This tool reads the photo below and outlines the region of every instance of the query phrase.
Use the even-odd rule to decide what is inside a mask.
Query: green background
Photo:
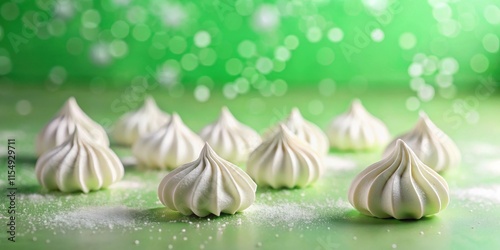
[[[135,78],[153,73],[164,85],[170,86],[179,83],[186,85],[231,85],[240,78],[246,78],[256,90],[264,88],[279,79],[290,85],[311,85],[330,78],[340,84],[407,86],[410,79],[408,72],[417,55],[434,56],[430,64],[417,60],[426,70],[423,76],[428,84],[436,86],[436,75],[443,73],[439,62],[447,57],[459,66],[453,80],[458,86],[475,82],[479,74],[499,76],[498,37],[500,33],[499,0],[459,1],[430,0],[426,1],[364,0],[348,1],[325,0],[301,1],[203,0],[199,1],[109,0],[100,1],[44,0],[30,1],[12,0],[1,3],[0,46],[0,73],[4,81],[19,83],[46,83],[54,88],[64,83],[127,85]],[[200,46],[194,43],[199,32],[209,35],[210,41]],[[341,30],[342,36],[330,34],[332,29]],[[200,37],[199,41],[208,41]]]

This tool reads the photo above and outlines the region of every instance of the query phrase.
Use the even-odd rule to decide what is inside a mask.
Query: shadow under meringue
[[[338,216],[333,216],[328,218],[329,221],[336,223],[354,224],[365,225],[392,225],[420,223],[436,222],[440,219],[435,215],[423,217],[420,219],[406,219],[400,220],[393,218],[379,218],[367,216],[362,214],[355,210],[350,210],[343,213]]]
[[[224,218],[228,216],[232,216],[231,214],[227,214],[221,213],[221,215],[217,216],[213,214],[203,217],[199,217],[194,214],[188,215],[184,215],[177,211],[175,211],[165,207],[154,208],[146,209],[142,210],[137,213],[138,217],[149,221],[160,222],[180,223],[197,222],[207,222],[211,220],[216,220]]]

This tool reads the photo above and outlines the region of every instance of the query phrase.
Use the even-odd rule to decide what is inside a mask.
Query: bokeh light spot
[[[475,71],[477,73],[482,73],[486,71],[488,69],[489,65],[489,61],[487,57],[486,57],[482,54],[477,54],[473,56],[470,61],[470,66],[474,72]]]
[[[417,40],[414,34],[409,32],[406,32],[402,34],[399,39],[399,44],[402,49],[408,50],[414,48],[417,42]]]
[[[23,116],[30,114],[32,111],[32,105],[30,101],[26,100],[19,100],[16,104],[16,112],[19,114]]]
[[[204,48],[210,45],[211,41],[211,37],[209,33],[206,31],[199,31],[195,34],[194,38],[194,42],[196,46],[200,48]]]
[[[243,64],[242,63],[239,59],[235,58],[232,58],[227,61],[225,66],[226,68],[226,72],[230,75],[236,75],[240,74],[243,68]]]
[[[484,49],[488,52],[493,53],[497,53],[499,50],[499,40],[498,36],[492,33],[488,33],[483,37],[482,42]]]
[[[416,97],[409,97],[406,101],[406,108],[410,111],[415,111],[419,109],[420,105],[420,100]]]
[[[245,58],[249,58],[253,57],[256,53],[256,45],[252,42],[248,40],[243,40],[238,46],[237,50],[240,56],[244,57]]]
[[[11,72],[12,68],[12,64],[10,58],[6,56],[0,56],[0,75],[5,75]]]
[[[344,35],[343,31],[339,28],[337,27],[333,27],[335,28],[331,28],[328,32],[328,36],[327,34],[329,40],[333,42],[339,42],[343,39]]]
[[[197,101],[202,102],[206,102],[210,97],[210,89],[207,87],[203,85],[200,85],[196,87],[194,91],[194,96]]]
[[[255,66],[258,71],[263,74],[267,74],[271,72],[273,69],[273,61],[266,57],[260,57],[257,61]]]
[[[122,39],[126,37],[129,33],[129,26],[125,21],[119,20],[114,23],[113,24],[111,28],[111,33],[115,38]]]

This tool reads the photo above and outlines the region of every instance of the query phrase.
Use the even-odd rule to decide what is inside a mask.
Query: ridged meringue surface
[[[200,137],[211,145],[215,152],[223,158],[234,163],[241,163],[246,161],[250,152],[254,150],[262,141],[260,135],[251,128],[239,122],[226,107],[223,107],[221,111],[219,119],[215,122],[203,128],[200,133]]]
[[[178,115],[174,113],[168,122],[157,130],[141,138],[133,145],[132,150],[133,154],[136,158],[141,166],[148,168],[165,169],[174,169],[181,165],[197,159],[199,153],[203,147],[203,142],[197,134],[192,131],[186,126]]]
[[[158,129],[168,121],[169,115],[159,109],[152,97],[147,97],[142,107],[135,111],[129,112],[123,115],[116,123],[113,130],[113,137],[116,142],[123,145],[131,146],[140,138]]]
[[[290,131],[299,138],[305,141],[321,156],[328,154],[329,148],[329,142],[327,137],[325,133],[315,124],[304,119],[298,108],[293,108],[290,113],[286,120],[283,122]],[[277,125],[276,127],[272,129],[266,133],[265,138],[266,139],[270,137],[279,130]]]
[[[123,166],[116,154],[108,147],[96,142],[83,130],[78,126],[75,130],[71,138],[62,144],[43,154],[37,161],[35,170],[38,181],[46,190],[59,190],[63,192],[68,192],[81,191],[86,193],[104,188],[122,179],[124,172]]]
[[[381,147],[386,145],[390,138],[388,130],[384,123],[369,113],[362,105],[360,101],[356,99],[352,103],[350,109],[345,113],[339,116],[332,121],[327,132],[330,143],[332,147],[342,150],[366,150]]]
[[[235,165],[223,159],[215,153],[210,146],[206,143],[198,158],[194,161],[183,165],[169,173],[161,182],[158,188],[158,196],[161,202],[167,207],[186,215],[194,214],[201,217],[213,214],[218,216],[222,213],[233,214],[249,207],[254,202],[257,185],[245,172]]]
[[[266,140],[250,154],[246,170],[249,175],[255,180],[258,185],[270,186],[273,188],[282,188],[305,187],[317,181],[323,170],[323,165],[318,155],[314,149],[304,141],[295,136],[284,124],[280,124],[279,129],[272,137]]]
[[[420,112],[420,117],[415,127],[411,131],[399,136],[387,146],[384,155],[390,154],[398,139],[401,139],[413,150],[420,160],[433,169],[438,172],[442,172],[460,165],[461,159],[461,155],[459,150],[455,143],[441,130],[434,124],[424,112]]]
[[[71,138],[76,126],[78,125],[80,129],[85,130],[94,141],[106,146],[109,146],[109,140],[105,130],[84,113],[78,105],[74,97],[70,97],[59,112],[41,131],[37,136],[36,145],[36,152],[38,156],[50,150]]]
[[[446,208],[449,202],[449,190],[447,182],[436,172],[419,160],[415,154],[405,142],[398,140],[390,155],[382,160],[371,165],[356,176],[350,187],[348,197],[350,203],[361,213],[370,216],[381,218],[412,219],[419,219],[426,216],[435,214]]]

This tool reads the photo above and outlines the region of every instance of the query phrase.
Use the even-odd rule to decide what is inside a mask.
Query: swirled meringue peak
[[[214,152],[207,142],[205,144],[198,158],[194,161],[183,165],[169,173],[161,182],[158,188],[158,196],[163,205],[171,209],[186,215],[194,214],[200,217],[202,217],[212,214],[219,216],[221,213],[234,214],[247,208],[254,203],[257,185],[245,172],[235,165],[223,159]]]
[[[328,129],[327,133],[332,147],[342,150],[364,150],[376,148],[384,146],[389,141],[390,137],[388,130],[384,123],[372,115],[364,108],[359,100],[355,99],[352,103],[349,111],[335,118],[331,123]]]
[[[68,192],[81,191],[86,193],[104,188],[122,179],[124,172],[124,167],[115,153],[107,146],[95,142],[84,130],[77,126],[69,140],[41,155],[37,161],[35,170],[38,181],[46,190],[59,190],[63,192]]]
[[[328,139],[326,135],[317,125],[304,119],[298,108],[293,108],[290,113],[286,120],[282,123],[295,135],[306,142],[321,156],[328,154],[329,148],[329,144]],[[264,137],[267,139],[271,137],[279,130],[279,125],[269,130]]]
[[[256,148],[262,141],[260,135],[255,131],[249,127],[239,122],[226,107],[223,107],[221,111],[219,119],[215,122],[203,128],[200,133],[200,137],[211,145],[215,151],[223,158],[234,163],[241,163],[246,161],[250,152]]]
[[[71,138],[77,125],[83,130],[88,133],[92,140],[106,146],[109,146],[109,140],[105,130],[84,113],[78,105],[74,97],[70,97],[59,112],[57,116],[52,119],[41,131],[37,136],[36,145],[36,151],[38,156],[59,145]]]
[[[136,158],[141,166],[146,168],[167,169],[174,169],[181,165],[196,159],[203,146],[203,142],[197,134],[190,130],[176,113],[173,113],[169,121],[157,130],[141,138],[133,145],[132,150],[133,154]]]
[[[137,110],[124,114],[116,123],[113,130],[113,137],[116,142],[123,145],[130,146],[134,144],[139,138],[148,134],[156,130],[167,122],[169,118],[169,115],[158,108],[155,101],[152,97],[148,96],[145,100],[143,106]]]
[[[278,132],[271,138],[266,140],[250,154],[247,164],[247,173],[260,185],[269,186],[273,188],[292,188],[296,187],[303,188],[317,181],[323,170],[323,165],[316,151],[304,141],[295,136],[284,124],[280,124]]]
[[[436,172],[422,162],[418,158],[408,145],[401,140],[397,140],[396,144],[391,153],[384,159],[371,165],[356,176],[350,187],[348,197],[350,203],[361,213],[370,216],[381,218],[412,219],[419,219],[426,216],[435,214],[446,208],[449,202],[449,191],[447,182]]]
[[[415,127],[410,131],[398,137],[388,145],[384,153],[384,156],[390,154],[398,139],[402,139],[413,150],[420,160],[439,173],[443,172],[451,168],[458,167],[461,161],[461,155],[459,150],[455,143],[441,130],[434,124],[424,112],[420,112],[420,117]]]

